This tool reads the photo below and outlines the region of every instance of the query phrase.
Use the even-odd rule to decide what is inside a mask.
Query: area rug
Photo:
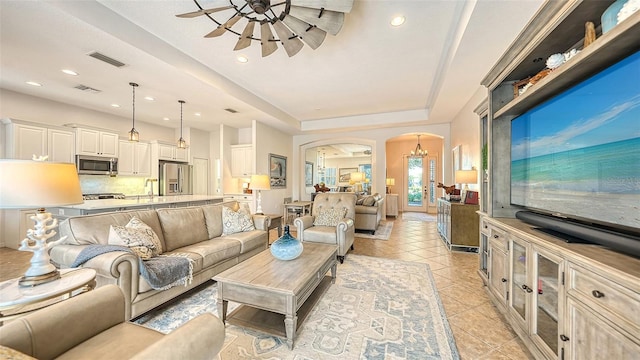
[[[356,237],[380,240],[388,240],[392,230],[393,226],[393,222],[391,221],[381,220],[379,224],[377,229],[373,235],[369,232],[365,231],[359,232],[361,231],[356,231],[354,236]]]
[[[405,221],[414,221],[435,222],[436,220],[436,216],[432,214],[417,212],[403,212],[402,215],[402,220]]]
[[[227,324],[225,342],[218,359],[224,360],[231,359],[343,360],[368,359],[459,359],[458,351],[432,276],[428,265],[408,262],[355,255],[349,255],[343,264],[339,264],[336,282],[327,289],[298,331],[293,350],[289,350],[285,339]],[[136,323],[167,333],[206,310],[217,316],[217,291],[215,283],[211,282],[168,305],[139,318]],[[233,308],[239,305],[230,303],[229,313]]]

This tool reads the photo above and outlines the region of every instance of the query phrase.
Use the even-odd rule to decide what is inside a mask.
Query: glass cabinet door
[[[511,292],[512,296],[509,303],[511,308],[521,321],[522,328],[526,329],[527,313],[528,295],[533,291],[527,284],[527,247],[512,239],[511,264],[512,273],[511,280]]]
[[[558,293],[561,286],[561,275],[562,271],[561,266],[562,262],[560,258],[536,251],[534,261],[534,269],[536,284],[537,288],[535,292],[534,315],[534,322],[532,328],[532,334],[536,342],[545,347],[549,356],[557,357],[558,352],[559,330],[558,320],[561,309],[558,301],[559,297]]]

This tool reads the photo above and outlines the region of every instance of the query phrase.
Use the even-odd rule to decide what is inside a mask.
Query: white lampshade
[[[457,170],[455,173],[455,181],[456,183],[465,184],[476,184],[477,182],[477,171],[474,169],[470,170]]]
[[[255,175],[251,175],[249,189],[256,190],[270,190],[270,180],[268,175],[264,175],[259,174]]]
[[[75,164],[69,163],[60,163],[26,160],[0,160],[0,208],[42,208],[67,205],[78,204],[83,202],[80,184]]]
[[[365,174],[361,172],[353,172],[351,173],[350,174],[350,180],[354,182],[354,183],[363,182],[365,178]]]
[[[386,185],[389,186],[394,186],[395,184],[395,179],[393,178],[387,178],[386,181]]]

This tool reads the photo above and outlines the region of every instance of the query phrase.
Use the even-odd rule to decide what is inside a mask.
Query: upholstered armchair
[[[319,193],[315,197],[312,207],[311,215],[302,216],[293,220],[296,227],[298,239],[304,242],[312,242],[332,244],[338,245],[338,259],[342,263],[346,254],[349,249],[353,249],[354,235],[355,229],[354,224],[356,195],[353,193]]]
[[[225,336],[224,326],[218,318],[210,313],[201,314],[167,335],[151,329],[126,321],[125,314],[125,297],[118,286],[109,284],[53,305],[7,323],[0,327],[0,345],[41,360],[54,359],[215,359],[222,346]]]

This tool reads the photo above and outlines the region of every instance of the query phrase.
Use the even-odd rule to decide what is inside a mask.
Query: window
[[[323,173],[319,174],[319,178],[320,182],[324,182],[326,187],[334,187],[337,185],[336,178],[336,174],[337,172],[336,168],[325,168]]]

